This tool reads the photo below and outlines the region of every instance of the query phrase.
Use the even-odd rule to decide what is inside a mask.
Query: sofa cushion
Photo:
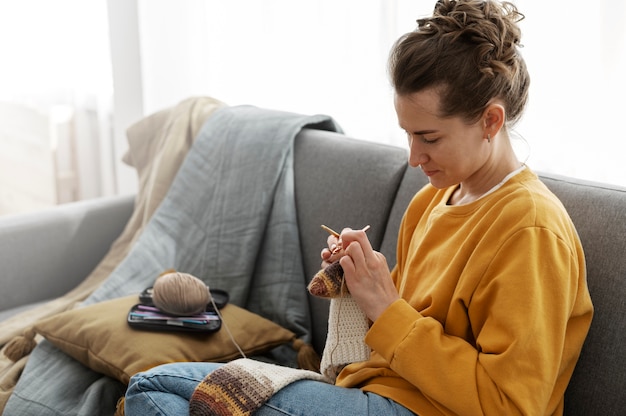
[[[60,349],[94,371],[107,375],[127,384],[131,376],[136,373],[164,363],[186,361],[223,362],[242,356],[228,334],[228,329],[246,355],[260,354],[296,338],[292,332],[268,320],[232,304],[226,305],[221,311],[223,322],[222,329],[215,333],[205,334],[174,332],[156,332],[131,329],[127,323],[127,314],[131,307],[138,302],[138,297],[134,295],[103,302],[65,312],[41,321],[35,325],[35,330]]]

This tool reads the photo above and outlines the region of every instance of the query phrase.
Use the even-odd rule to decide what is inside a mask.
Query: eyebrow
[[[430,129],[432,130],[424,130],[416,131],[412,132],[412,134],[419,135],[424,135],[429,134],[436,133],[440,132],[438,130],[434,130]],[[400,128],[406,131],[408,131],[401,126],[400,127]]]

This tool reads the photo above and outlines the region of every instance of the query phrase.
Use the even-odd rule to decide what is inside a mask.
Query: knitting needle
[[[340,238],[340,234],[330,228],[329,227],[322,224],[321,228],[328,232],[329,234],[337,238]],[[335,248],[331,250],[331,256],[336,254],[337,253],[342,250],[342,248],[341,244],[340,244],[335,247]],[[370,225],[366,225],[362,230],[362,231],[366,232],[370,227]]]
[[[323,229],[329,233],[329,234],[334,236],[337,238],[341,237],[340,236],[340,234],[327,226],[326,226],[322,224],[321,227]],[[365,232],[369,230],[370,226],[371,225],[367,225],[361,230]]]
[[[331,235],[337,238],[341,237],[339,236],[341,235],[337,232],[333,230],[327,226],[322,224],[321,227],[323,229],[329,233]]]

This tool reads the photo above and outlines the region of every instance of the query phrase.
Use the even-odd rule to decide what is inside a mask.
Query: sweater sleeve
[[[372,326],[365,341],[389,363],[391,369],[418,389],[425,397],[445,414],[482,415],[546,414],[554,403],[550,403],[556,389],[565,389],[579,352],[567,351],[568,345],[582,345],[589,322],[569,322],[579,289],[578,281],[585,278],[579,259],[569,246],[551,231],[540,227],[530,227],[518,231],[501,246],[470,295],[457,297],[469,321],[469,333],[464,337],[448,335],[447,327],[455,324],[455,316],[448,316],[444,322],[423,315],[404,300],[398,300],[387,309]]]

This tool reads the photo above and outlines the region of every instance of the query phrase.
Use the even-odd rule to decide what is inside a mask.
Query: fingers
[[[327,245],[332,252],[337,246],[339,244],[340,240],[339,238],[331,235],[327,239]]]
[[[355,242],[358,242],[360,250],[359,251],[356,247],[351,250],[354,251],[358,251],[362,252],[365,257],[370,258],[374,255],[374,251],[368,238],[365,231],[368,227],[365,229],[361,230],[343,229],[341,235],[341,241],[343,245],[343,249],[349,254],[348,250],[349,250],[351,245]]]
[[[327,239],[327,247],[321,250],[322,267],[326,267],[330,264],[338,260],[347,254],[346,249],[354,242],[358,242],[364,253],[368,253],[367,256],[371,259],[374,252],[365,232],[370,228],[367,226],[361,230],[354,230],[350,228],[344,228],[340,234],[331,230],[330,234]],[[328,227],[322,226],[322,228],[327,229]]]
[[[329,247],[321,249],[321,256],[322,262],[321,266],[323,269],[338,259],[342,255],[337,253],[337,249],[341,244],[338,238],[332,235],[327,238],[327,246]]]
[[[383,254],[373,251],[369,254],[363,247],[360,241],[354,241],[346,248],[346,255],[339,260],[343,269],[346,284],[351,294],[370,320],[375,321],[389,305],[400,297],[392,280],[386,260]]]
[[[355,274],[357,270],[361,269],[361,270],[369,268],[367,259],[375,255],[370,242],[363,230],[343,229],[341,235],[341,240],[343,244],[344,255],[341,259],[341,264],[345,274],[351,275]]]

